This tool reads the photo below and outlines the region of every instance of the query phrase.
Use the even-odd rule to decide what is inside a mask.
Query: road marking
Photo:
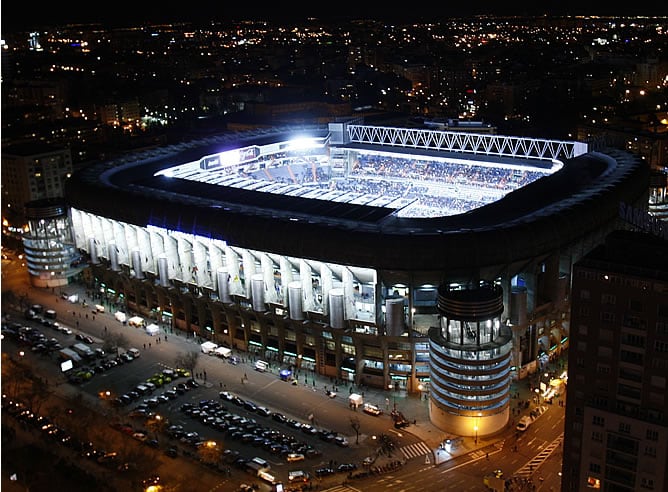
[[[406,459],[410,459],[426,455],[431,455],[431,449],[423,442],[415,443],[401,447],[400,450]]]
[[[325,488],[323,492],[347,492],[345,491],[361,492],[361,490],[350,486],[348,485],[338,485],[331,488],[326,489]]]

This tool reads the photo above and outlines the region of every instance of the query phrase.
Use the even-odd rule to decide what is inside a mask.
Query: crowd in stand
[[[322,156],[291,156],[284,154],[261,158],[262,162],[236,167],[236,173],[254,179],[319,188],[325,190],[335,190],[351,195],[351,200],[364,196],[402,199],[398,215],[409,217],[430,217],[456,215],[496,201],[511,191],[523,187],[548,174],[549,170],[524,168],[468,162],[464,163],[452,160],[427,160],[384,155],[359,154],[350,171],[345,177],[332,179],[331,167],[323,163]]]

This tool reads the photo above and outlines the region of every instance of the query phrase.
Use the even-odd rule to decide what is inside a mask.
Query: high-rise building
[[[27,217],[24,205],[32,201],[62,198],[64,194],[64,184],[67,178],[72,174],[73,167],[70,149],[39,145],[27,145],[3,148],[2,157],[2,212],[5,223],[20,228],[26,223]]]
[[[666,390],[668,371],[668,240],[648,233],[616,231],[608,235],[605,242],[575,263],[573,268],[571,325],[562,486],[564,492],[598,489],[619,492],[668,490],[668,399]]]

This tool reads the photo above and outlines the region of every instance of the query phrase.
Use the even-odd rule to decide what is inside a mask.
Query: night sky
[[[265,20],[279,22],[297,21],[311,17],[335,21],[363,18],[385,20],[394,22],[417,21],[436,21],[470,15],[492,14],[497,15],[632,15],[663,16],[668,15],[668,1],[650,0],[635,2],[627,0],[618,1],[532,0],[501,0],[493,1],[447,0],[423,2],[318,2],[308,1],[304,7],[297,7],[303,2],[250,2],[243,0],[233,0],[177,2],[168,1],[156,2],[119,0],[111,2],[99,2],[92,0],[87,2],[67,1],[32,2],[15,0],[2,2],[0,18],[3,32],[29,30],[51,26],[78,23],[98,23],[112,27],[133,26],[142,24],[181,21],[200,22],[234,20]]]

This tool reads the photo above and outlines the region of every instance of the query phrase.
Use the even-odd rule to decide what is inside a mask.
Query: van
[[[255,370],[262,372],[264,372],[268,370],[269,365],[267,362],[260,360],[259,360],[255,362]]]
[[[57,313],[55,310],[51,309],[47,309],[44,313],[44,317],[46,318],[55,320],[57,317]]]
[[[138,349],[134,348],[130,348],[126,351],[131,354],[133,358],[137,358],[140,356],[140,352]]]

